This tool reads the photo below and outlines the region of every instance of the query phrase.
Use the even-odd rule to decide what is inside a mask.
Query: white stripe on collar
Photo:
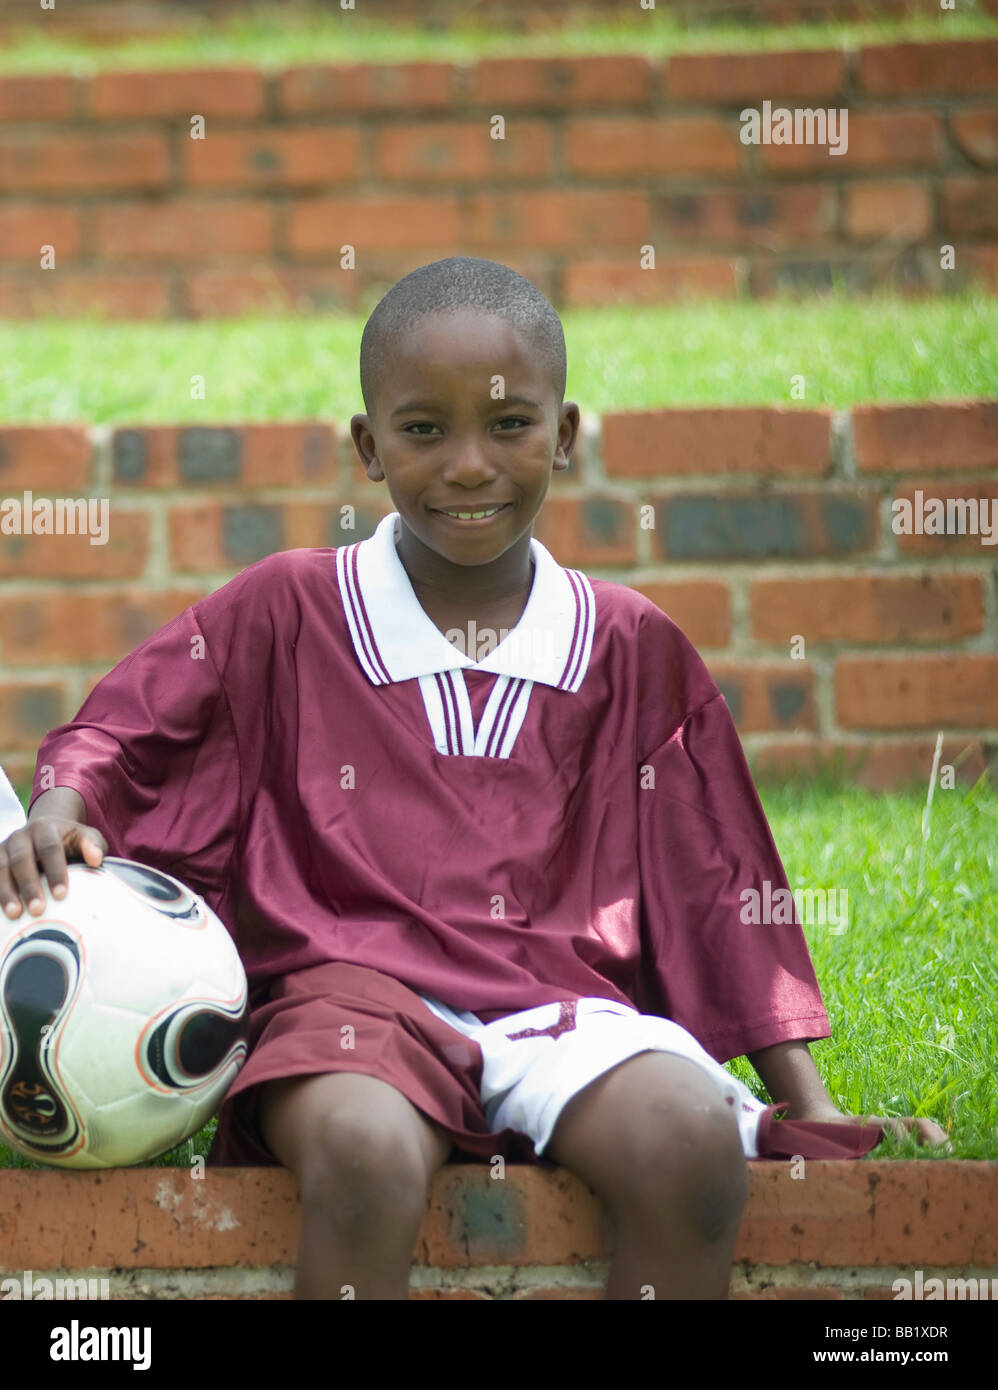
[[[534,578],[527,605],[516,627],[478,663],[444,637],[420,605],[394,544],[400,515],[394,512],[383,518],[369,539],[336,549],[337,578],[355,652],[363,670],[373,684],[385,684],[465,668],[533,681],[572,692],[577,692],[588,669],[595,627],[595,600],[590,581],[582,572],[561,567],[542,543],[531,537],[530,550],[534,565]]]

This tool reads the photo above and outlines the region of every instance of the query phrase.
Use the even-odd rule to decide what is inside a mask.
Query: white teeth
[[[446,510],[445,514],[449,515],[458,519],[480,519],[495,514],[501,507],[494,507],[489,509],[475,512],[461,512]]]

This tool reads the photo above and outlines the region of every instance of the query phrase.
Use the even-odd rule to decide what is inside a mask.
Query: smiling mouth
[[[433,509],[436,514],[445,516],[453,520],[464,522],[476,522],[490,519],[499,513],[507,509],[512,504],[506,503],[487,508],[471,509]]]

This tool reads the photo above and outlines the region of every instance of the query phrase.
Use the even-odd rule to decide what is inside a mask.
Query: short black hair
[[[459,256],[444,259],[419,267],[399,280],[378,303],[368,319],[363,332],[360,351],[360,384],[365,407],[369,414],[379,387],[386,348],[391,339],[424,316],[470,308],[505,319],[524,334],[536,349],[552,379],[560,405],[564,399],[567,367],[564,333],[560,318],[551,303],[529,280],[511,268],[491,260]]]

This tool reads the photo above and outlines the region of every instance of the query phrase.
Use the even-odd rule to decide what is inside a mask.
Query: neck
[[[398,553],[416,594],[455,608],[475,609],[490,604],[500,604],[526,595],[532,586],[533,572],[529,531],[496,560],[480,566],[464,566],[453,563],[423,544],[399,518],[400,536],[396,544]]]

